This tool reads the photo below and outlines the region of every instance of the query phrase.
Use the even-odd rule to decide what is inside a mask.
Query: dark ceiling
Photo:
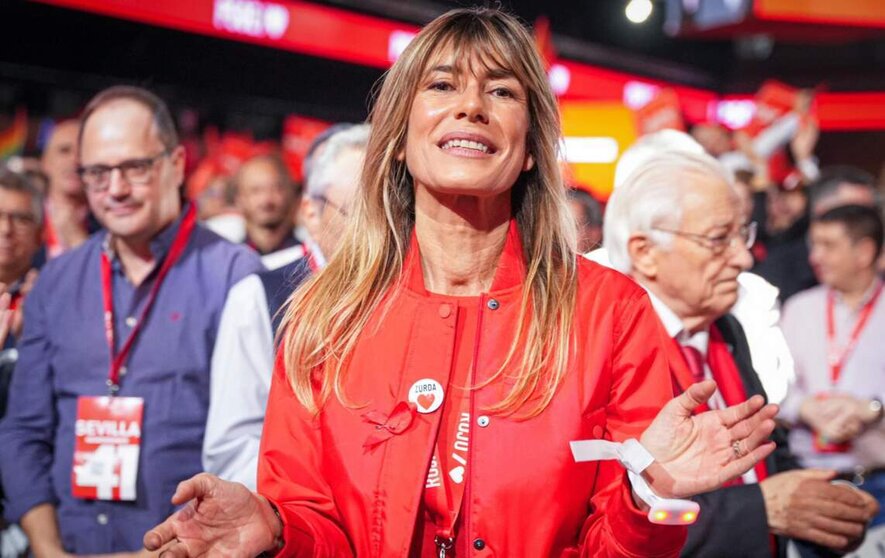
[[[33,113],[57,116],[73,113],[96,90],[119,81],[150,86],[179,106],[198,106],[202,119],[233,128],[250,128],[260,137],[278,136],[281,114],[300,113],[334,121],[364,119],[368,96],[381,71],[227,40],[217,39],[18,0],[4,0],[0,9],[0,115],[25,102]],[[725,92],[752,92],[766,78],[775,77],[801,87],[824,83],[832,90],[885,90],[885,41],[882,37],[827,45],[774,43],[769,56],[760,59],[746,56],[746,39],[692,40],[669,38],[662,30],[664,4],[657,0],[651,20],[638,27],[625,21],[623,9],[625,0],[504,0],[495,3],[533,23],[540,14],[548,16],[560,56]],[[421,24],[450,8],[471,5],[468,1],[328,0],[321,3]]]

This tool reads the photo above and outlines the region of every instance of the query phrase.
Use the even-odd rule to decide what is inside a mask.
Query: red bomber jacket
[[[686,536],[685,528],[651,524],[634,506],[624,470],[617,462],[574,463],[569,446],[570,440],[637,438],[673,393],[664,344],[669,342],[643,290],[627,277],[579,257],[577,308],[573,328],[575,341],[567,374],[549,406],[535,418],[521,419],[489,414],[483,410],[501,399],[507,379],[473,391],[471,406],[470,458],[459,536],[472,557],[652,557],[677,556]],[[269,396],[258,471],[258,491],[278,506],[284,525],[284,557],[408,557],[442,412],[396,416],[413,382],[433,377],[446,386],[455,347],[454,314],[441,307],[445,299],[425,291],[414,234],[400,288],[391,289],[387,311],[377,310],[354,350],[347,373],[348,408],[333,397],[315,417],[301,406],[287,382],[282,361],[278,359]],[[517,229],[512,223],[491,290],[480,297],[481,310],[474,350],[474,386],[498,370],[513,339],[525,277],[524,257]],[[366,443],[382,431],[388,438],[372,446]]]

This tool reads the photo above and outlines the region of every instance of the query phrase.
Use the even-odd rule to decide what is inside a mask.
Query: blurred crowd
[[[14,157],[0,168],[0,368],[0,464],[5,510],[2,556],[34,555],[55,557],[61,549],[84,554],[139,552],[142,534],[172,511],[169,501],[177,483],[202,470],[254,487],[263,416],[273,367],[277,329],[289,295],[332,258],[357,198],[370,126],[338,123],[316,134],[297,169],[270,143],[244,145],[236,157],[212,155],[190,162],[164,102],[143,89],[120,87],[101,92],[76,118],[56,122],[37,157]],[[701,504],[711,522],[694,525],[685,556],[724,556],[738,538],[749,548],[786,552],[771,537],[789,538],[802,556],[840,555],[858,548],[866,519],[849,495],[827,492],[837,479],[885,503],[885,349],[885,303],[880,297],[885,266],[880,182],[866,171],[848,166],[820,166],[814,154],[819,132],[809,112],[811,93],[801,93],[794,107],[763,129],[733,132],[715,123],[696,124],[688,133],[668,129],[643,136],[621,154],[612,198],[601,201],[579,186],[567,191],[576,226],[578,252],[633,277],[648,293],[692,380],[714,377],[720,389],[708,405],[724,405],[759,392],[780,406],[777,457]],[[718,210],[733,208],[735,198],[744,224],[736,231],[715,221]],[[717,324],[715,331],[691,332],[692,320]],[[719,291],[737,277],[736,302]],[[881,511],[872,521],[872,532],[885,521]],[[119,410],[113,399],[138,402]],[[138,448],[129,462],[122,447]],[[714,169],[701,156],[718,159]],[[715,177],[726,177],[727,190]]]

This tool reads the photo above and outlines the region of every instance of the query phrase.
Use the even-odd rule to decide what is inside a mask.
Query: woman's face
[[[534,162],[526,147],[529,120],[527,92],[512,73],[502,68],[487,67],[474,55],[467,60],[455,60],[450,51],[433,60],[419,83],[409,117],[404,157],[416,189],[425,188],[434,194],[486,197],[495,197],[509,191],[521,172],[531,169]]]

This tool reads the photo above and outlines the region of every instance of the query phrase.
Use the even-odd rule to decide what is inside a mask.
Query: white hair
[[[612,267],[624,273],[629,273],[633,268],[628,248],[629,238],[636,233],[645,233],[657,245],[668,247],[672,239],[672,235],[656,230],[657,227],[676,228],[682,221],[685,195],[690,191],[685,186],[686,175],[701,176],[712,180],[725,182],[733,189],[733,183],[729,174],[717,160],[703,152],[695,153],[682,150],[664,150],[653,156],[643,158],[622,185],[615,189],[607,205],[604,223],[604,245],[608,253]]]
[[[325,142],[320,152],[312,162],[306,180],[306,194],[311,197],[323,197],[331,184],[331,176],[340,154],[348,148],[353,149],[366,150],[371,129],[369,124],[360,124],[351,126],[330,136]]]
[[[676,151],[700,154],[706,153],[704,148],[688,134],[673,129],[664,129],[641,137],[628,148],[621,156],[616,166],[614,181],[614,189],[618,188],[626,181],[630,174],[638,168],[644,161],[665,151]]]

